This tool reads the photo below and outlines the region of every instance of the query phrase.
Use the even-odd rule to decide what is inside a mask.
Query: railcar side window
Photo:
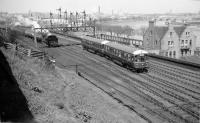
[[[123,57],[126,59],[126,54],[125,52]]]
[[[119,51],[119,57],[121,57],[121,51]]]
[[[128,55],[128,59],[130,62],[131,58],[131,55],[129,53]]]
[[[134,61],[134,56],[131,56],[131,60]]]

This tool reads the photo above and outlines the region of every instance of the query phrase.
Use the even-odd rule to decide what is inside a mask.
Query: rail
[[[166,61],[174,63],[178,65],[189,67],[195,68],[196,69],[200,69],[200,64],[195,63],[191,62],[178,59],[171,58],[158,55],[154,54],[148,54],[149,57],[152,58],[164,61]]]

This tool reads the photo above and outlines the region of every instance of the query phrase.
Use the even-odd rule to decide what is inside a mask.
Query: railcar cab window
[[[139,56],[137,54],[135,57],[135,62],[140,62]]]
[[[137,55],[135,56],[135,62],[145,62],[146,56],[144,54],[143,55],[140,54],[140,55]],[[141,56],[140,55],[141,55]]]
[[[145,54],[144,56],[141,56],[141,62],[145,62],[146,58]]]

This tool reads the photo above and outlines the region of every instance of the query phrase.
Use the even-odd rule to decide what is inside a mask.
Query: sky
[[[45,12],[58,12],[55,10],[61,7],[63,11],[65,10],[74,12],[77,11],[79,12],[85,10],[89,13],[97,12],[98,10],[98,6],[100,6],[100,8],[101,12],[105,13],[109,13],[111,14],[112,12],[117,13],[140,13],[144,14],[157,13],[162,13],[171,12],[173,13],[196,12],[200,11],[200,0],[0,0],[0,11],[14,12],[21,13],[27,13],[30,9],[30,11]]]

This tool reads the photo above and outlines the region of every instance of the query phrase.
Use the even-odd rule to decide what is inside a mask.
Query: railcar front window
[[[140,57],[139,56],[135,56],[135,62],[140,62]]]
[[[141,62],[144,62],[145,61],[145,57],[143,56],[141,56]]]

